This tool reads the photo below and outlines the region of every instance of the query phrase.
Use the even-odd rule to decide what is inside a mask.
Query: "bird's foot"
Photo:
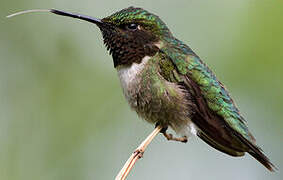
[[[186,143],[188,140],[187,136],[179,137],[175,137],[171,134],[169,134],[165,132],[163,132],[163,134],[169,142],[170,140],[175,141],[176,141],[184,143]]]
[[[187,136],[179,137],[175,137],[171,134],[166,132],[168,128],[169,127],[166,127],[162,129],[161,132],[166,138],[169,142],[171,140],[172,141],[176,141],[186,143],[188,140]]]

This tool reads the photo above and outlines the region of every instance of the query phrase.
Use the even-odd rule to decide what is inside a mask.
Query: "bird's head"
[[[115,67],[119,65],[129,65],[133,63],[133,62],[138,63],[146,56],[153,56],[159,49],[158,44],[163,37],[170,34],[169,30],[163,21],[157,16],[141,8],[130,7],[119,11],[105,18],[101,19],[102,24],[98,24],[103,36],[104,42],[107,48],[112,55]]]
[[[114,63],[114,67],[121,65],[125,66],[130,65],[133,63],[140,63],[142,59],[146,56],[153,56],[158,51],[160,47],[160,43],[164,37],[172,36],[169,30],[163,21],[157,16],[141,8],[130,7],[121,10],[105,18],[99,19],[84,15],[71,13],[59,10],[54,9],[48,10],[30,10],[17,13],[11,15],[7,17],[10,17],[29,12],[47,11],[58,15],[71,17],[87,21],[93,23],[97,25],[101,31],[103,36],[104,42],[106,46],[113,58]]]

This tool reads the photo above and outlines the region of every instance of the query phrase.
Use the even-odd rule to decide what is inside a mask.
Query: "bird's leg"
[[[168,127],[164,128],[161,130],[161,133],[165,136],[168,141],[173,140],[171,141],[176,141],[186,143],[188,140],[187,136],[179,137],[175,137],[171,134],[166,132]]]

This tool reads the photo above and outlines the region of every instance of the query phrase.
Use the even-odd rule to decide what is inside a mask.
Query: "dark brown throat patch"
[[[130,65],[133,63],[140,63],[145,56],[154,56],[159,49],[154,43],[158,42],[158,38],[148,32],[144,30],[140,30],[133,32],[123,29],[123,27],[108,26],[106,27],[100,27],[103,37],[105,46],[106,46],[113,58],[114,66],[115,68],[119,65]]]

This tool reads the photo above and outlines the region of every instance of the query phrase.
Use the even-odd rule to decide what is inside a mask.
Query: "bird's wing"
[[[180,49],[169,47],[165,47],[161,50],[166,53],[166,55],[170,57],[171,60],[176,67],[178,71],[183,77],[184,82],[196,91],[201,91],[197,94],[203,99],[203,103],[207,104],[208,108],[219,116],[234,130],[239,133],[247,139],[251,141],[255,141],[253,137],[249,131],[246,123],[243,117],[241,116],[239,111],[229,94],[223,85],[218,81],[216,77],[210,69],[202,62],[200,58],[193,53],[188,47],[179,45],[178,48]],[[179,53],[185,50],[188,52],[186,53]]]
[[[198,134],[203,140],[215,148],[221,151],[234,156],[240,156],[244,154],[244,152],[248,152],[270,170],[274,167],[267,157],[262,153],[260,148],[255,143],[255,139],[249,131],[246,123],[232,99],[222,83],[218,80],[214,74],[201,60],[191,49],[180,41],[176,41],[174,46],[165,46],[160,50],[167,55],[174,65],[179,73],[183,83],[186,88],[194,98],[195,104],[196,104],[194,109],[195,113],[192,118],[192,121],[197,125],[200,130]]]

